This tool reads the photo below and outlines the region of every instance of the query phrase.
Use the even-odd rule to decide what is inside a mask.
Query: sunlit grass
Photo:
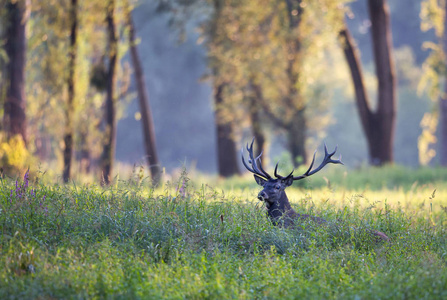
[[[378,187],[378,181],[391,182],[403,170],[383,169],[382,177],[362,186],[356,177],[367,177],[379,170],[365,170],[336,179],[333,172],[321,174],[327,179],[319,183],[320,178],[312,179],[298,187],[288,189],[289,197],[296,211],[320,216],[328,220],[330,225],[321,227],[306,223],[293,229],[274,228],[266,217],[264,207],[255,197],[259,190],[252,177],[236,178],[224,181],[185,174],[154,190],[148,187],[148,179],[137,174],[128,180],[117,180],[111,187],[104,189],[96,185],[67,185],[35,183],[35,178],[2,181],[0,187],[0,298],[145,298],[241,299],[264,298],[337,298],[341,299],[400,298],[422,298],[429,299],[446,297],[447,272],[446,213],[443,207],[447,206],[445,185],[439,181],[418,183],[412,179],[427,176],[424,172],[401,178],[400,185]],[[384,231],[392,242],[376,244],[365,232],[370,229]],[[441,170],[435,170],[439,179],[443,176]]]

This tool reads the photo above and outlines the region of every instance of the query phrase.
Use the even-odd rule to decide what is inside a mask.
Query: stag
[[[286,188],[292,185],[294,181],[300,180],[309,177],[323,169],[328,163],[337,164],[343,164],[340,154],[339,159],[331,159],[337,150],[336,146],[334,151],[329,153],[326,145],[324,145],[325,155],[320,165],[313,169],[315,161],[316,151],[314,153],[312,161],[308,169],[304,174],[297,176],[293,176],[294,169],[286,176],[282,176],[278,174],[278,162],[274,170],[274,179],[263,169],[261,162],[262,151],[256,158],[253,154],[253,148],[254,138],[251,145],[246,147],[249,154],[249,158],[248,162],[251,166],[247,164],[244,158],[244,154],[242,149],[242,161],[247,170],[254,174],[257,184],[263,188],[258,195],[258,199],[264,202],[267,210],[268,216],[275,226],[293,227],[297,221],[302,221],[309,220],[319,224],[327,223],[326,219],[306,214],[298,214],[291,206],[289,200],[285,192]],[[384,233],[374,230],[370,232],[379,239],[384,240],[390,239]]]

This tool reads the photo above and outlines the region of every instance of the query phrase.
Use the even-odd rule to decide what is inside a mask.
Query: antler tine
[[[294,171],[294,169],[286,176],[285,177],[278,174],[277,172],[278,164],[280,163],[277,163],[275,167],[275,169],[274,174],[276,178],[281,179],[286,178],[292,175]]]
[[[259,155],[257,159],[259,160],[259,168],[261,172],[265,175],[267,179],[269,179],[272,177],[263,169],[262,164],[262,162],[260,158],[261,154],[262,156],[263,150],[260,155]]]
[[[313,167],[314,164],[317,151],[316,149],[314,152],[312,161],[308,169],[305,174],[308,176]]]
[[[262,150],[260,154],[260,155],[255,158],[253,154],[253,151],[254,137],[249,147],[247,142],[246,148],[249,154],[249,163],[251,164],[252,168],[249,167],[246,163],[244,158],[243,151],[242,152],[242,161],[245,167],[251,172],[257,175],[265,178],[269,179],[272,177],[262,168],[261,163],[259,167],[257,164],[257,161],[261,162],[260,158],[262,155]]]
[[[274,176],[279,179],[283,178],[283,176],[279,175],[277,172],[279,162],[278,162],[275,167],[274,172]]]
[[[316,150],[314,153],[313,159],[307,171],[302,175],[295,177],[292,178],[295,180],[299,180],[305,178],[314,174],[321,170],[325,165],[329,163],[338,164],[344,164],[341,160],[341,154],[339,158],[340,159],[335,160],[331,157],[336,153],[337,149],[337,145],[334,150],[334,151],[330,153],[328,152],[326,144],[324,144],[325,156],[322,162],[316,169],[312,170],[315,160]]]
[[[344,164],[341,160],[342,156],[340,153],[339,159],[335,160],[330,157],[336,153],[338,146],[337,144],[333,152],[328,155],[328,163],[340,164],[344,165]]]
[[[251,172],[256,174],[256,172],[248,166],[246,162],[245,161],[244,156],[243,149],[241,149],[241,155],[243,164],[246,168],[248,170]]]
[[[246,148],[249,153],[252,153],[253,150],[254,138],[253,138],[249,148],[248,143],[246,144]]]
[[[309,167],[306,172],[302,175],[294,177],[293,176],[293,180],[298,180],[303,179],[311,175],[310,172],[312,169],[315,161],[316,153],[318,151],[314,150],[316,151],[314,152],[312,161]]]

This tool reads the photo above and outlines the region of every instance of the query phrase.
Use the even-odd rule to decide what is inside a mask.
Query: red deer
[[[243,149],[242,152],[242,161],[247,170],[254,174],[257,184],[264,188],[258,193],[258,199],[264,202],[266,206],[269,218],[275,226],[293,227],[297,220],[305,221],[310,220],[318,224],[328,223],[325,219],[307,214],[298,214],[291,206],[289,200],[285,192],[286,188],[292,185],[295,180],[300,180],[310,176],[316,173],[329,163],[338,164],[344,164],[341,160],[341,154],[339,159],[331,159],[337,150],[337,146],[334,151],[329,153],[325,144],[325,155],[321,164],[316,168],[312,170],[315,160],[316,150],[313,156],[312,162],[307,170],[304,174],[297,176],[293,176],[294,170],[286,176],[282,176],[278,174],[278,162],[274,170],[274,176],[277,178],[273,178],[262,168],[261,161],[262,152],[256,159],[253,154],[253,140],[251,145],[246,147],[249,154],[249,167],[244,158]],[[371,233],[380,240],[389,240],[388,236],[379,231],[372,230]]]

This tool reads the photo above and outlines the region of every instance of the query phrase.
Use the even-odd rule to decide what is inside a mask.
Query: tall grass
[[[290,190],[289,197],[297,211],[321,216],[329,221],[329,225],[320,227],[308,222],[293,229],[276,228],[271,225],[260,202],[254,199],[257,189],[250,185],[236,187],[233,180],[210,185],[190,181],[184,173],[178,180],[155,190],[146,186],[142,180],[119,182],[107,189],[92,185],[50,185],[33,182],[28,177],[15,181],[2,181],[0,187],[0,299],[61,298],[132,298],[156,299],[163,298],[221,299],[228,298],[246,299],[259,298],[340,298],[344,299],[411,298],[440,299],[447,296],[447,267],[445,192],[435,186],[411,185],[392,190],[366,189],[354,191],[335,180],[322,186]],[[390,243],[377,243],[366,233],[369,229],[380,230],[392,238]]]

